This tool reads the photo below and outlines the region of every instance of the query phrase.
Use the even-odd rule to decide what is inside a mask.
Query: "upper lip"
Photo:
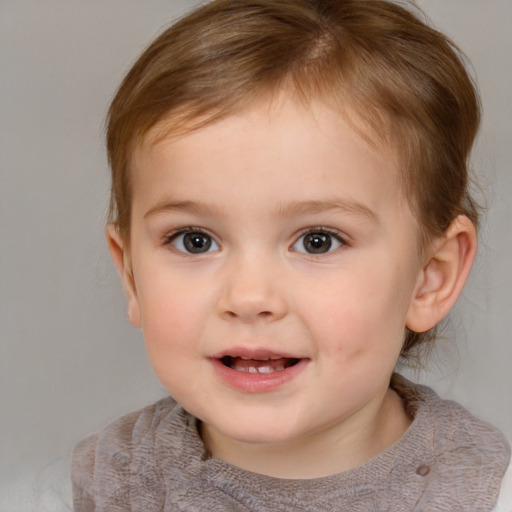
[[[221,359],[225,357],[238,357],[246,359],[259,360],[266,361],[264,360],[279,359],[301,359],[303,358],[295,354],[286,353],[262,348],[258,349],[246,347],[233,347],[214,354],[210,357],[213,359]]]

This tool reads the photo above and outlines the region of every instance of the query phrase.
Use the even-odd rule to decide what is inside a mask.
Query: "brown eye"
[[[212,244],[211,238],[201,233],[189,233],[184,236],[184,245],[188,252],[195,253],[200,253],[208,251]]]
[[[297,242],[293,245],[293,250],[299,252],[311,254],[324,254],[341,247],[344,243],[340,236],[323,231],[314,231],[306,234],[299,238]]]
[[[303,245],[306,251],[310,253],[316,254],[328,252],[330,250],[332,243],[331,236],[327,234],[321,233],[311,233],[303,237]]]
[[[190,231],[188,232],[178,234],[172,238],[171,245],[180,251],[191,254],[201,254],[220,249],[210,235],[197,231]]]

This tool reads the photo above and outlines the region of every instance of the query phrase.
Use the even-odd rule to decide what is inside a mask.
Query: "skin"
[[[201,435],[212,455],[251,471],[284,478],[312,478],[336,473],[359,465],[397,441],[411,423],[389,381],[402,348],[405,326],[427,331],[445,315],[459,294],[477,248],[473,226],[460,217],[427,256],[418,251],[418,225],[405,199],[400,194],[396,157],[390,149],[370,145],[339,114],[318,102],[306,107],[285,96],[271,102],[263,99],[244,112],[192,133],[151,143],[151,133],[134,152],[132,210],[129,247],[125,247],[114,225],[106,230],[111,251],[125,284],[130,322],[142,328],[149,358],[156,374],[171,395],[201,422]],[[268,386],[234,386],[217,372],[218,356],[239,351],[252,355],[261,351],[300,359],[300,365],[291,378]],[[307,231],[325,236],[331,243],[320,244],[321,252],[312,254],[304,243]],[[184,242],[199,230],[200,239],[211,246],[204,252],[190,253]]]

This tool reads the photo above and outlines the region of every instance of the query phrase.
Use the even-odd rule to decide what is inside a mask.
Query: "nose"
[[[284,290],[279,276],[280,272],[276,265],[255,254],[251,257],[241,257],[232,262],[225,269],[222,291],[217,304],[219,314],[226,320],[248,323],[259,321],[273,322],[284,317],[287,312],[287,303]]]

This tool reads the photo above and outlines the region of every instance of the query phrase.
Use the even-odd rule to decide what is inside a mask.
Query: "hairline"
[[[133,159],[136,151],[145,147],[153,147],[158,144],[192,134],[234,116],[241,115],[259,102],[267,103],[270,112],[275,102],[289,98],[308,111],[317,102],[337,113],[367,143],[374,149],[388,149],[391,155],[395,156],[397,164],[397,183],[400,189],[400,197],[411,211],[417,225],[417,241],[418,253],[420,257],[425,255],[434,238],[423,228],[415,208],[415,191],[408,195],[407,174],[403,159],[397,143],[391,135],[393,123],[384,112],[378,126],[372,126],[362,113],[363,107],[357,109],[353,106],[357,101],[348,99],[346,94],[340,94],[341,98],[336,98],[336,95],[325,91],[316,92],[308,96],[300,93],[290,80],[286,85],[259,90],[257,94],[252,94],[251,100],[242,104],[242,100],[235,108],[226,107],[207,113],[197,113],[188,105],[182,105],[160,116],[141,130],[135,132],[129,142],[127,154],[127,171],[129,199],[130,206],[133,199]],[[131,206],[128,215],[128,225],[119,232],[129,247],[131,223]],[[109,223],[117,224],[113,219],[109,219]]]

